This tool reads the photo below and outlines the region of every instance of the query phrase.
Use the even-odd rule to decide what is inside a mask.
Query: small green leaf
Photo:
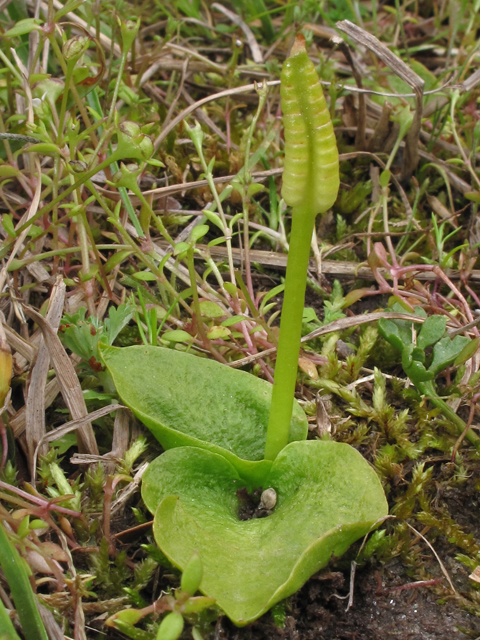
[[[14,227],[12,214],[8,214],[4,213],[2,217],[2,224],[4,228],[8,235],[12,237],[16,237],[15,227]]]
[[[201,596],[196,597],[188,599],[184,606],[184,610],[185,614],[198,613],[214,605],[216,601],[212,598]]]
[[[126,609],[115,614],[113,619],[114,623],[120,620],[128,624],[132,625],[132,626],[136,624],[144,617],[144,613],[140,610],[134,609]]]
[[[223,232],[224,228],[221,220],[217,213],[211,211],[207,209],[203,209],[203,213],[208,220],[215,225]]]
[[[382,188],[387,188],[391,177],[391,172],[387,170],[384,170],[380,175],[379,181]]]
[[[266,187],[263,185],[259,183],[253,183],[248,187],[247,196],[252,197],[258,193],[267,191]]]
[[[27,34],[35,30],[39,30],[40,25],[42,24],[42,20],[34,18],[28,18],[19,21],[9,30],[3,34],[3,38],[10,38]]]
[[[128,258],[133,252],[132,250],[122,250],[120,251],[116,251],[107,261],[104,266],[105,273],[108,275],[116,266],[120,264]]]
[[[433,350],[433,359],[428,371],[433,372],[434,378],[440,371],[453,364],[462,351],[470,341],[470,339],[464,336],[457,335],[452,339],[446,337],[437,342]]]
[[[445,316],[435,315],[429,317],[423,324],[417,338],[417,346],[422,349],[424,349],[435,344],[445,334],[447,320]]]
[[[112,625],[126,636],[132,640],[152,640],[153,637],[151,633],[146,632],[127,623],[120,619],[112,621]]]
[[[480,193],[475,191],[476,192],[467,192],[464,194],[465,198],[478,204],[480,204]]]
[[[17,534],[20,538],[24,538],[28,535],[29,531],[29,524],[30,520],[28,515],[22,519],[22,520],[17,530]]]
[[[383,318],[378,321],[378,328],[381,335],[389,342],[402,351],[404,347],[412,343],[412,333],[413,323],[411,321],[395,319]],[[390,310],[398,313],[405,313],[406,311],[399,302],[395,302]],[[421,307],[415,307],[414,314],[424,318],[426,315]],[[417,329],[417,323],[415,323]]]
[[[216,326],[208,331],[207,335],[208,339],[212,340],[221,339],[225,339],[231,336],[231,331],[227,327],[221,326]]]
[[[147,160],[147,164],[161,168],[165,167],[165,165],[160,161],[156,159],[150,158],[151,159]]]
[[[6,178],[15,177],[20,174],[20,171],[14,167],[11,166],[11,165],[4,164],[0,165],[0,178]]]
[[[171,612],[165,616],[161,623],[156,636],[156,640],[177,640],[180,636],[183,630],[184,624],[183,616],[176,612]]]
[[[453,365],[457,366],[463,364],[472,357],[477,351],[480,345],[480,337],[478,337],[468,342],[456,358]]]
[[[213,302],[209,301],[200,301],[200,310],[202,317],[204,317],[212,319],[222,317],[226,315],[226,312],[217,304]]]
[[[229,327],[245,320],[246,318],[243,316],[236,315],[229,318],[228,318],[221,323],[221,326],[225,327]]]
[[[148,271],[141,271],[143,272],[138,272],[134,273],[132,277],[140,281],[150,281],[152,282],[157,280],[156,276],[152,273]]]
[[[55,157],[59,156],[61,152],[58,146],[54,144],[48,143],[37,143],[39,144],[34,144],[24,149],[25,152],[34,152],[43,155]]]
[[[209,225],[199,225],[195,227],[194,228],[191,233],[191,238],[192,242],[196,243],[197,242],[207,234],[209,230]]]
[[[162,338],[165,340],[172,342],[189,342],[193,340],[193,336],[187,332],[183,330],[171,330],[163,333]]]
[[[178,256],[184,253],[190,249],[190,245],[186,242],[180,242],[175,245],[174,250],[174,256]]]
[[[402,352],[405,346],[412,343],[412,324],[406,321],[392,320],[383,318],[378,321],[378,328],[381,335],[389,342]]]

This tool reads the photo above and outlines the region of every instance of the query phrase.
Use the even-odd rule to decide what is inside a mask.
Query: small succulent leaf
[[[216,601],[214,600],[216,599],[203,596],[199,596],[197,597],[188,599],[184,606],[184,610],[185,614],[198,613],[214,605]]]
[[[177,640],[180,636],[183,630],[184,624],[183,616],[179,613],[175,612],[171,612],[165,616],[161,623],[156,636],[156,640]]]
[[[470,339],[464,336],[457,335],[452,340],[447,336],[436,343],[433,349],[433,359],[429,369],[434,377],[441,371],[454,363],[456,359],[470,341]]]
[[[380,175],[380,180],[379,178],[380,186],[383,188],[387,188],[390,181],[391,176],[391,172],[388,170],[384,170]]]
[[[101,344],[100,349],[102,359],[110,372],[119,395],[166,449],[182,446],[197,446],[223,455],[238,469],[240,474],[254,482],[259,482],[271,465],[270,461],[263,460],[272,390],[271,384],[245,372],[229,368],[219,363],[171,349],[147,346],[137,346],[120,349]],[[291,423],[290,440],[305,440],[308,432],[307,419],[299,404],[295,400]]]
[[[207,338],[211,340],[226,339],[231,335],[231,330],[224,326],[215,326],[207,332]]]
[[[39,143],[37,144],[33,144],[24,150],[26,152],[33,152],[38,153],[43,155],[55,157],[60,155],[61,151],[57,145],[49,143]]]
[[[202,559],[203,573],[200,591],[214,599],[236,625],[242,626],[258,618],[276,603],[294,593],[315,573],[328,564],[332,555],[341,556],[353,542],[368,533],[389,511],[383,490],[375,472],[355,449],[346,444],[320,440],[291,443],[280,452],[262,486],[274,488],[278,497],[275,509],[269,517],[240,521],[238,490],[244,488],[245,484],[235,469],[225,458],[211,452],[192,447],[182,447],[168,451],[151,463],[143,478],[142,495],[146,505],[154,515],[154,536],[161,550],[175,566],[184,569],[196,549]]]
[[[0,178],[4,178],[15,177],[20,174],[20,171],[16,168],[9,165],[4,164],[0,164]]]
[[[421,350],[433,345],[441,339],[445,332],[447,320],[445,316],[435,315],[428,318],[423,324],[417,338],[417,345]]]
[[[116,622],[120,620],[128,624],[133,625],[137,624],[142,618],[145,614],[141,610],[135,609],[125,609],[115,614],[111,618],[111,623]]]
[[[217,303],[210,301],[201,301],[199,305],[200,307],[201,316],[211,319],[222,317],[226,316],[226,311],[221,308]]]

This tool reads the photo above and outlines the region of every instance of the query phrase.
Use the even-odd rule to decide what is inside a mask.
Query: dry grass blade
[[[419,159],[418,148],[423,105],[424,80],[374,36],[346,19],[337,23],[337,28],[346,34],[356,42],[366,47],[373,52],[403,80],[413,88],[416,100],[416,107],[413,121],[406,138],[406,144],[402,177],[409,177],[418,164]]]
[[[322,260],[322,274],[329,275],[341,278],[356,278],[375,281],[375,277],[370,267],[360,265],[354,262],[326,260]],[[251,260],[261,265],[273,268],[279,268],[286,269],[288,255],[278,252],[254,249],[250,251]],[[225,247],[217,246],[208,247],[211,257],[218,259],[225,259],[227,253]],[[435,281],[437,277],[435,273],[426,271],[415,274],[415,279],[421,281]],[[233,247],[232,250],[233,261],[237,264],[243,264],[245,258],[243,249]],[[454,269],[446,269],[445,273],[450,280],[457,281],[461,279],[461,271]],[[472,270],[469,275],[470,280],[474,282],[480,282],[480,270]],[[312,271],[316,270],[317,266],[314,258],[310,259],[309,267]],[[200,250],[207,250],[206,245],[196,244]],[[167,248],[167,243],[158,243],[163,247]],[[379,269],[380,273],[384,273],[386,271]]]
[[[238,15],[228,9],[221,4],[216,2],[212,4],[212,8],[218,10],[231,20],[232,22],[240,27],[245,35],[249,47],[251,51],[254,62],[258,64],[263,64],[263,57],[259,46],[251,29]]]
[[[114,424],[112,445],[111,456],[118,459],[123,457],[128,448],[129,442],[129,426],[130,418],[129,411],[119,409],[116,414]],[[107,464],[107,473],[114,473],[115,467],[115,463],[113,462]]]
[[[355,141],[355,150],[365,150],[366,114],[366,108],[365,95],[361,90],[363,89],[362,74],[358,64],[348,44],[341,38],[335,35],[332,39],[334,43],[338,45],[346,58],[351,68],[357,87],[360,91],[358,95],[357,131]]]
[[[375,312],[362,315],[339,319],[315,330],[301,338],[301,342],[303,343],[323,335],[330,333],[344,330],[353,327],[372,322],[377,321],[383,318],[413,321],[420,323],[424,322],[425,318],[411,314],[391,312]],[[277,348],[273,347],[258,353],[227,364],[233,368],[237,368],[253,362],[266,356],[276,353]]]
[[[43,337],[42,337],[36,361],[31,374],[27,392],[25,420],[25,427],[28,452],[28,462],[31,470],[33,467],[33,457],[36,446],[45,434],[45,390],[50,363],[50,354]],[[53,331],[57,331],[62,317],[66,288],[62,276],[59,276],[52,292],[46,319]],[[45,454],[47,448],[42,446],[40,453]]]
[[[49,638],[49,640],[65,640],[65,637],[60,627],[55,620],[53,613],[47,608],[39,603],[38,604],[38,609]]]
[[[430,549],[434,555],[436,559],[439,564],[440,568],[446,579],[453,593],[456,594],[457,592],[447,571],[442,561],[435,550],[430,542],[419,532],[407,522],[405,523],[411,531],[412,531],[425,542]]]
[[[154,151],[158,150],[159,146],[172,130],[190,114],[209,102],[220,99],[221,98],[255,91],[256,87],[256,83],[251,84],[218,92],[201,99],[185,108],[177,117],[173,119],[170,123],[160,134],[156,139],[154,145]],[[280,84],[280,81],[276,81],[265,82],[265,86],[276,86]]]
[[[92,38],[96,38],[97,35],[95,27],[89,27],[88,23],[77,15],[73,11],[68,13],[67,13],[65,17],[82,28],[89,33]],[[116,57],[121,57],[122,53],[120,45],[112,42],[110,38],[100,31],[98,34],[99,40],[106,51],[112,50]],[[63,10],[64,6],[59,0],[53,0],[52,4],[56,11]],[[41,2],[40,5],[42,11],[45,15],[49,15],[49,3],[45,2]]]
[[[13,350],[20,354],[25,360],[29,362],[33,361],[36,355],[37,350],[33,347],[16,332],[12,328],[5,324],[5,322],[2,317],[3,322],[3,326],[7,342]]]
[[[82,429],[89,426],[92,421],[103,417],[120,409],[127,409],[123,405],[117,404],[113,404],[103,407],[81,418],[73,420],[44,435],[38,444],[34,454],[34,472],[36,467],[36,462],[39,450],[44,444],[58,440],[68,433]],[[97,459],[99,456],[98,452],[92,455]]]
[[[143,475],[147,469],[150,463],[146,462],[140,466],[136,472],[132,481],[120,492],[118,496],[112,504],[111,511],[111,515],[113,515],[123,508],[124,505],[128,500],[136,491],[141,482]]]
[[[38,178],[34,195],[32,201],[28,210],[18,223],[17,227],[21,227],[31,219],[34,217],[37,212],[40,201],[42,183],[40,178],[41,173],[40,163],[38,157],[35,160],[35,166]],[[17,238],[13,247],[5,264],[0,272],[0,291],[2,293],[7,277],[8,268],[15,257],[18,251],[22,246],[25,239],[29,231],[29,227],[26,227]]]
[[[18,411],[15,414],[10,420],[10,425],[15,437],[19,437],[25,432],[26,424],[26,405]],[[60,392],[60,386],[57,377],[55,377],[49,381],[45,388],[44,395],[44,410],[51,406],[51,405]]]
[[[50,325],[41,315],[31,308],[26,306],[25,313],[38,324],[43,334],[60,386],[63,398],[74,420],[83,418],[88,415],[81,387],[73,366],[57,335]],[[98,455],[98,449],[91,424],[87,423],[78,430],[77,434],[78,444],[80,452]]]

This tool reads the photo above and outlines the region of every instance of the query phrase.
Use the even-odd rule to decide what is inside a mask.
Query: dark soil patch
[[[401,590],[397,589],[413,580],[407,576],[400,561],[394,560],[380,572],[375,566],[358,571],[356,576],[353,607],[347,612],[349,577],[346,573],[326,571],[314,576],[290,601],[284,629],[276,628],[269,613],[252,626],[242,629],[237,629],[223,617],[217,626],[215,638],[226,640],[261,640],[265,639],[312,640],[466,640],[480,636],[480,619],[464,610],[459,608],[457,603],[450,601],[440,604],[438,590],[431,587],[423,587]]]

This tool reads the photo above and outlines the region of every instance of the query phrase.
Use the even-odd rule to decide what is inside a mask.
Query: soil
[[[350,578],[347,572],[323,572],[312,578],[290,601],[284,628],[280,629],[273,624],[271,615],[267,614],[256,623],[247,628],[237,629],[223,617],[216,626],[215,640],[261,640],[265,639],[308,640],[465,640],[480,637],[480,619],[458,607],[457,603],[448,600],[443,604],[439,603],[439,596],[434,587],[399,588],[411,582],[400,562],[396,560],[380,570],[374,566],[357,571],[355,579],[354,600],[353,606],[347,611]],[[458,572],[464,573],[459,565]]]

